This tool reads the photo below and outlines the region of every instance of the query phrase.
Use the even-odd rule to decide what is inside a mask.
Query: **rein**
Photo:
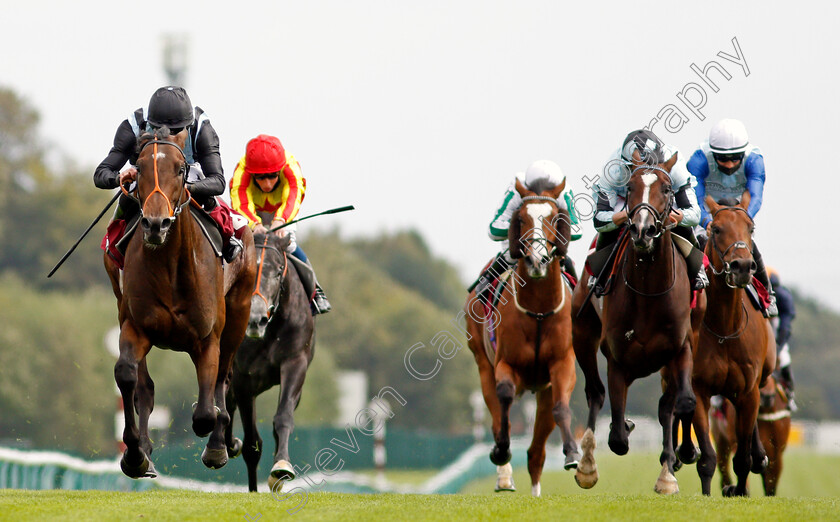
[[[255,245],[255,248],[261,249],[259,268],[255,285],[255,290],[251,296],[259,296],[265,303],[268,310],[268,318],[270,319],[274,309],[282,294],[282,287],[275,299],[275,304],[270,304],[267,298],[260,292],[260,286],[264,260],[266,250],[273,250],[282,255],[284,259],[284,265],[283,272],[280,277],[281,280],[285,278],[288,266],[288,260],[285,252],[282,252],[274,246],[268,245],[268,238],[267,234],[262,245]]]
[[[148,145],[153,145],[153,169],[155,185],[154,189],[145,199],[141,204],[139,199],[131,194],[121,185],[120,187],[123,193],[128,197],[136,201],[140,206],[140,213],[142,217],[145,205],[153,194],[158,193],[163,196],[167,204],[169,216],[174,221],[177,217],[189,203],[191,199],[188,189],[186,189],[186,157],[182,149],[178,144],[168,140],[161,140],[155,139],[147,142],[140,149],[141,153]],[[168,196],[164,194],[159,185],[158,158],[158,144],[169,145],[175,147],[180,153],[184,159],[185,163],[180,169],[180,173],[182,178],[181,187],[177,200],[177,206],[174,208]],[[180,203],[181,199],[186,191],[187,197],[184,203]]]
[[[705,316],[702,322],[703,326],[713,335],[718,338],[718,343],[723,344],[726,340],[735,339],[739,338],[741,334],[745,331],[749,323],[749,315],[742,300],[742,316],[745,317],[744,324],[739,330],[732,334],[726,335],[721,335],[715,332],[706,324]]]

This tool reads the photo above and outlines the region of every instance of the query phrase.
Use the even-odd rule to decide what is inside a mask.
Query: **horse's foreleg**
[[[720,474],[721,490],[732,484],[730,465],[730,461],[733,449],[735,439],[734,428],[734,410],[727,402],[723,402],[719,413],[720,417],[715,420],[714,416],[718,414],[712,414],[711,427],[711,432],[715,442],[715,448],[717,455],[717,468]]]
[[[711,493],[711,481],[715,471],[716,458],[716,454],[709,435],[709,425],[708,410],[710,402],[710,395],[707,390],[696,389],[697,402],[693,418],[693,425],[700,449],[700,457],[697,463],[697,470],[701,483],[702,494],[709,496]]]
[[[135,393],[135,407],[138,415],[139,423],[139,444],[148,457],[151,457],[153,449],[149,434],[149,418],[154,407],[154,383],[150,376],[145,357],[138,363],[138,381]],[[151,461],[145,476],[154,478],[157,474]]]
[[[610,432],[608,438],[608,445],[613,452],[618,455],[625,455],[629,450],[629,426],[625,418],[625,413],[628,384],[622,369],[610,358],[608,358],[608,387],[611,409],[611,417]]]
[[[531,444],[527,452],[528,468],[532,486],[531,491],[533,496],[538,497],[541,495],[541,491],[540,480],[544,465],[546,454],[546,442],[550,434],[554,428],[554,422],[552,414],[552,389],[544,389],[536,394],[537,406],[535,415],[534,430]]]
[[[277,408],[273,423],[275,443],[274,463],[271,469],[268,482],[272,491],[279,491],[284,481],[295,479],[294,467],[291,463],[288,448],[289,438],[294,429],[294,411],[299,403],[308,365],[306,352],[301,352],[295,357],[284,362],[281,371],[281,389]]]
[[[488,359],[483,347],[480,343],[473,352],[479,371],[481,389],[484,401],[491,416],[492,424],[492,432],[495,439],[498,435],[500,429],[501,419],[501,408],[498,397],[496,393],[496,383],[493,365]],[[477,338],[474,335],[473,339]],[[471,339],[470,343],[474,342]]]
[[[138,380],[138,372],[139,362],[144,359],[151,347],[149,340],[138,332],[129,321],[125,321],[121,326],[120,338],[119,342],[120,354],[114,369],[115,380],[120,391],[124,408],[125,427],[123,434],[123,441],[126,445],[126,449],[121,460],[122,471],[131,478],[138,478],[144,476],[148,470],[150,465],[149,457],[140,446],[140,435],[135,418],[135,396]]]
[[[598,346],[601,330],[601,325],[596,313],[591,304],[587,304],[579,319],[573,322],[573,346],[576,359],[583,373],[585,380],[585,394],[589,411],[587,421],[587,427],[594,432],[598,415],[603,407],[606,391],[599,374],[597,358],[598,352]]]
[[[495,436],[495,446],[491,452],[491,461],[498,466],[502,466],[506,464],[511,460],[510,443],[510,433],[509,413],[515,394],[515,377],[512,369],[505,361],[499,361],[495,369],[496,389],[496,393],[500,406],[501,411],[499,432]]]
[[[553,420],[559,428],[563,442],[563,451],[565,456],[564,469],[572,469],[578,466],[581,456],[571,428],[571,420],[572,414],[569,404],[572,392],[576,382],[575,366],[573,352],[569,350],[564,360],[555,363],[550,371],[552,400],[553,404],[552,411]]]
[[[236,458],[241,454],[242,448],[242,442],[240,439],[233,436],[233,428],[235,416],[235,412],[237,408],[236,397],[233,387],[234,386],[228,385],[225,400],[225,404],[230,420],[225,429],[225,444],[229,458]]]
[[[676,390],[677,386],[674,380],[672,362],[663,372],[666,378],[666,385],[658,405],[658,417],[663,433],[663,449],[660,456],[660,462],[663,467],[654,489],[658,494],[673,494],[679,492],[677,481],[673,474],[676,457],[674,450],[674,407],[676,400]]]
[[[723,496],[748,496],[747,479],[752,466],[752,449],[753,441],[757,436],[757,427],[756,423],[759,401],[759,394],[757,388],[741,396],[735,404],[736,414],[736,425],[737,447],[733,460],[733,470],[737,479],[737,485],[724,488]]]
[[[256,397],[251,389],[243,387],[236,390],[236,394],[243,430],[242,453],[247,469],[249,492],[258,492],[257,481],[257,471],[263,448],[263,442],[258,432],[255,408],[255,401]]]
[[[219,359],[219,347],[218,340],[211,335],[205,341],[201,343],[190,355],[196,369],[198,385],[198,401],[192,416],[192,425],[194,433],[201,438],[210,434],[216,425],[216,414],[214,400],[214,392],[218,375]]]

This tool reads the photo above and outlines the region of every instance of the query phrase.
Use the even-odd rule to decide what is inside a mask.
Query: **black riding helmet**
[[[663,152],[664,144],[652,131],[641,129],[629,133],[623,142],[621,155],[623,160],[629,163],[632,162],[633,152],[638,149],[642,162],[649,165],[658,164],[664,162],[664,154]]]
[[[190,99],[183,87],[174,86],[160,87],[152,96],[149,102],[147,120],[149,124],[158,127],[166,126],[171,129],[187,127],[194,122],[194,109]]]

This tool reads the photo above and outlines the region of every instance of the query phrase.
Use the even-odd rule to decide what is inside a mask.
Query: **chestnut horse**
[[[255,402],[257,396],[275,385],[280,385],[280,396],[274,420],[275,453],[268,481],[271,491],[281,491],[284,481],[295,479],[295,471],[290,461],[288,446],[289,437],[294,428],[293,413],[299,403],[306,373],[314,353],[314,320],[310,310],[309,301],[294,264],[286,253],[290,237],[280,238],[273,234],[256,234],[254,238],[257,255],[257,279],[251,300],[251,311],[245,338],[235,357],[226,404],[231,417],[238,405],[244,432],[244,443],[232,436],[232,423],[227,426],[226,439],[229,456],[236,457],[241,450],[247,467],[249,491],[257,492],[257,467],[262,454],[263,444],[258,432]]]
[[[791,422],[791,413],[787,406],[787,398],[781,387],[771,375],[761,390],[761,403],[758,416],[758,430],[762,445],[768,457],[767,467],[762,474],[763,487],[766,496],[775,496],[783,465],[783,453],[786,448],[790,432]],[[722,490],[731,485],[730,459],[737,446],[735,429],[736,423],[734,406],[725,398],[719,408],[712,408],[710,425],[717,455],[717,466],[721,476],[721,486]]]
[[[720,205],[708,196],[705,201],[713,217],[705,250],[710,262],[710,283],[708,289],[708,305],[694,358],[693,386],[698,402],[693,421],[701,452],[697,467],[703,495],[710,495],[712,477],[715,471],[716,455],[709,437],[709,407],[711,395],[722,395],[733,403],[736,413],[737,450],[732,465],[739,482],[722,489],[725,496],[748,496],[746,480],[750,471],[762,473],[767,460],[761,445],[756,424],[760,399],[760,391],[775,366],[775,342],[770,321],[752,306],[744,289],[751,281],[756,268],[751,252],[754,223],[747,211],[750,199],[749,192],[744,192],[740,202],[724,199]],[[680,455],[694,455],[695,449],[688,436],[680,450]]]
[[[507,294],[486,314],[484,306],[471,291],[466,304],[468,343],[478,365],[484,400],[492,416],[495,445],[489,458],[500,468],[496,490],[512,490],[509,413],[513,400],[527,390],[536,393],[537,405],[532,442],[528,450],[528,467],[534,496],[541,496],[540,480],[546,455],[545,444],[556,423],[561,431],[566,470],[576,467],[580,456],[571,428],[570,397],[576,381],[574,355],[571,345],[571,292],[562,274],[562,262],[566,255],[571,231],[568,210],[557,203],[565,186],[565,181],[557,186],[539,179],[529,190],[517,179],[515,188],[522,197],[523,203],[511,220],[509,239],[511,256],[519,260],[503,291]],[[495,356],[488,337],[492,330],[498,343]]]
[[[212,433],[201,459],[209,468],[219,468],[227,462],[223,433],[230,419],[225,406],[225,381],[235,353],[245,333],[255,273],[253,240],[249,230],[243,235],[244,251],[232,264],[224,267],[189,210],[191,198],[185,183],[187,165],[183,150],[187,135],[184,131],[172,136],[165,127],[139,137],[138,146],[136,199],[141,208],[140,229],[129,239],[122,273],[106,253],[105,264],[118,304],[120,331],[119,345],[120,355],[113,371],[124,403],[125,426],[123,437],[126,448],[120,463],[123,473],[132,478],[157,475],[150,459],[152,448],[148,433],[148,418],[154,406],[154,385],[148,373],[145,359],[153,345],[189,354],[196,368],[198,384],[198,401],[193,413],[193,430],[200,438]],[[135,419],[135,410],[139,417],[139,429]]]
[[[598,346],[606,359],[612,421],[607,441],[614,454],[623,455],[629,451],[629,433],[635,425],[624,417],[628,387],[636,379],[660,371],[663,381],[663,394],[659,402],[658,415],[663,432],[662,470],[655,484],[655,491],[665,494],[678,493],[677,481],[673,474],[676,460],[672,425],[675,417],[686,425],[694,413],[695,399],[691,385],[693,335],[691,321],[690,287],[685,260],[673,243],[671,229],[677,224],[670,219],[674,196],[669,173],[677,160],[676,154],[664,164],[644,165],[636,152],[627,186],[628,230],[621,240],[615,262],[616,284],[600,301],[588,300],[587,282],[589,277],[586,273],[575,291],[572,302],[574,350],[586,381],[585,390],[589,411],[587,426],[582,442],[583,456],[575,477],[581,488],[592,488],[599,478],[594,455],[596,418],[604,403],[605,390],[598,372]]]

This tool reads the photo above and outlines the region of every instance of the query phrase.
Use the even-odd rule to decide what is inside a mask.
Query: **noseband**
[[[633,225],[633,219],[639,211],[646,209],[654,216],[656,233],[651,237],[656,238],[660,237],[662,233],[677,226],[676,222],[664,224],[670,214],[674,199],[674,194],[673,190],[669,190],[667,204],[661,213],[654,207],[648,203],[642,202],[634,206],[630,211],[628,215],[628,225]],[[642,167],[638,167],[633,170],[633,174],[640,170],[652,170],[662,172],[670,176],[667,171],[657,166],[646,166]]]
[[[712,234],[711,241],[712,247],[719,257],[724,266],[719,272],[715,267],[713,263],[710,266],[714,275],[718,276],[723,275],[729,276],[732,272],[730,263],[725,258],[728,253],[740,249],[746,249],[749,253],[751,258],[752,254],[751,249],[747,243],[743,241],[736,241],[729,245],[725,250],[721,251],[717,244],[714,233]],[[755,223],[744,208],[736,207],[727,207],[719,208],[712,217],[713,221],[719,212],[726,211],[739,211],[745,213],[751,224]],[[727,280],[727,285],[731,288],[737,288],[730,285]]]
[[[551,249],[547,248],[549,262],[555,258],[557,258],[562,263],[565,259],[566,255],[558,257],[559,248],[558,247],[558,243],[544,238],[540,239],[529,237],[526,241],[529,243],[547,243],[543,246],[551,245]],[[527,196],[522,198],[523,205],[524,207],[525,202],[532,201],[542,201],[552,203],[560,209],[557,200],[551,197],[534,195],[535,196]]]
[[[261,293],[260,288],[261,278],[266,250],[273,250],[283,256],[284,262],[283,267],[283,271],[279,278],[282,282],[286,275],[288,266],[288,260],[285,252],[282,252],[274,246],[268,245],[268,236],[266,235],[264,243],[260,245],[255,244],[255,248],[261,249],[259,268],[255,285],[255,289],[252,295],[260,297],[266,304],[268,312],[268,318],[270,319],[273,312],[279,303],[282,292],[282,285],[272,303],[269,303],[268,299]]]
[[[158,193],[165,198],[167,205],[170,218],[174,221],[177,217],[189,203],[191,198],[189,192],[186,188],[186,177],[187,173],[186,158],[185,154],[182,149],[178,144],[171,141],[154,139],[147,142],[140,148],[140,154],[148,145],[153,145],[153,169],[155,184],[155,188],[145,199],[141,204],[138,198],[132,195],[121,185],[121,189],[124,194],[137,202],[140,207],[140,213],[142,217],[145,205],[153,194]],[[184,164],[180,168],[179,173],[181,177],[181,190],[178,195],[177,204],[174,208],[168,196],[164,194],[159,185],[158,161],[158,144],[169,145],[176,148],[179,152],[184,160]],[[187,196],[185,201],[181,204],[181,200],[185,192]]]

